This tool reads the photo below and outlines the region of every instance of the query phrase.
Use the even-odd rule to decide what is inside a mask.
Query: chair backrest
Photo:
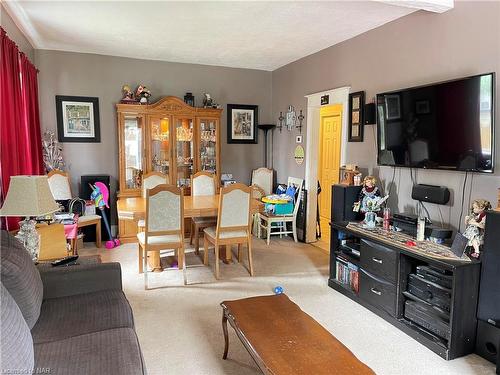
[[[219,205],[216,236],[219,237],[220,232],[237,231],[241,231],[245,230],[248,233],[251,220],[251,212],[250,210],[252,189],[244,184],[237,183],[220,189]]]
[[[260,186],[256,185],[251,185],[252,193],[252,198],[255,199],[259,200],[266,195],[264,191]]]
[[[151,235],[183,234],[184,229],[183,211],[184,206],[182,189],[172,185],[161,184],[151,189],[148,189],[146,195],[146,213],[145,228],[146,236]]]
[[[303,185],[304,180],[299,178],[292,177],[288,177],[287,187],[293,186],[296,190],[296,198],[293,213],[294,216],[296,216],[299,208]]]
[[[201,171],[191,176],[191,196],[210,195],[216,195],[216,187],[214,175],[208,172]]]
[[[163,184],[167,184],[167,177],[165,174],[158,172],[153,172],[155,171],[147,173],[143,176],[142,189],[142,194],[145,199],[146,197],[146,193],[148,189],[151,189],[159,185]]]
[[[266,196],[267,195],[272,194],[274,170],[263,167],[252,171],[252,176],[251,185],[257,185],[264,190]]]
[[[55,200],[67,200],[72,199],[71,189],[70,184],[69,174],[63,171],[59,170],[51,170],[48,174],[48,179],[49,187]]]

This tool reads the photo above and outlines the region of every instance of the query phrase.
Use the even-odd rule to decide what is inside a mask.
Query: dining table
[[[219,203],[219,194],[215,195],[206,195],[194,196],[188,195],[184,196],[184,218],[205,217],[216,217],[218,213]],[[146,199],[143,197],[120,197],[117,201],[117,212],[119,220],[131,220],[135,222],[145,219],[146,209]],[[150,267],[155,271],[162,271],[160,256],[158,252],[152,252],[149,261]],[[250,209],[252,214],[260,213],[264,211],[264,203],[257,199],[252,198]],[[221,257],[227,263],[231,261],[232,257],[230,249],[226,248],[225,255],[221,253]]]

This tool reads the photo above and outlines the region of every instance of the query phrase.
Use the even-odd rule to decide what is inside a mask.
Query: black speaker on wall
[[[81,179],[79,195],[81,199],[89,200],[92,192],[91,183],[92,185],[96,182],[100,182],[106,185],[110,193],[111,198],[110,179],[110,175],[82,175]],[[94,226],[90,226],[82,228],[84,235],[84,241],[89,242],[95,242],[95,230]],[[104,222],[101,221],[101,236],[103,241],[107,241],[110,240],[107,231],[104,227]],[[111,223],[111,217],[112,201],[110,198],[109,204],[110,208],[105,208],[104,212],[106,213],[109,223]],[[96,209],[96,214],[102,216],[101,210]]]
[[[375,103],[369,103],[364,105],[364,123],[365,125],[369,125],[376,124],[376,108]]]
[[[481,278],[480,282],[478,310],[477,316],[479,320],[478,325],[478,331],[476,341],[476,353],[497,364],[497,374],[500,374],[500,283],[500,212],[493,211],[489,211],[486,216],[486,221],[484,243],[481,255]]]
[[[414,184],[412,190],[412,199],[423,202],[427,202],[432,203],[444,205],[448,203],[450,196],[450,192],[448,188],[443,186],[439,186],[423,184]]]

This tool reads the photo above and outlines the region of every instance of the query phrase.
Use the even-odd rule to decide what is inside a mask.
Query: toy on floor
[[[275,295],[282,294],[284,291],[283,287],[278,285],[278,287],[277,285],[274,289],[274,293],[277,294]]]
[[[101,211],[101,215],[104,221],[105,226],[110,240],[106,242],[105,246],[107,249],[111,249],[115,247],[120,245],[120,240],[113,238],[107,217],[106,213],[103,208],[110,208],[108,203],[109,199],[109,191],[105,184],[101,182],[97,182],[93,185],[89,184],[92,189],[90,199],[94,201],[96,207]]]

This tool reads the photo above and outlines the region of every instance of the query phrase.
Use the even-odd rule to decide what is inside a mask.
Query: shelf
[[[399,319],[399,321],[404,324],[412,330],[421,335],[426,339],[437,345],[438,345],[444,349],[442,350],[448,350],[448,342],[444,339],[432,333],[426,329],[415,323],[405,318],[403,318]]]
[[[450,319],[450,314],[436,306],[435,306],[424,300],[414,295],[407,291],[404,291],[403,294],[405,297],[414,301],[424,304],[433,308],[439,314],[444,318]]]

